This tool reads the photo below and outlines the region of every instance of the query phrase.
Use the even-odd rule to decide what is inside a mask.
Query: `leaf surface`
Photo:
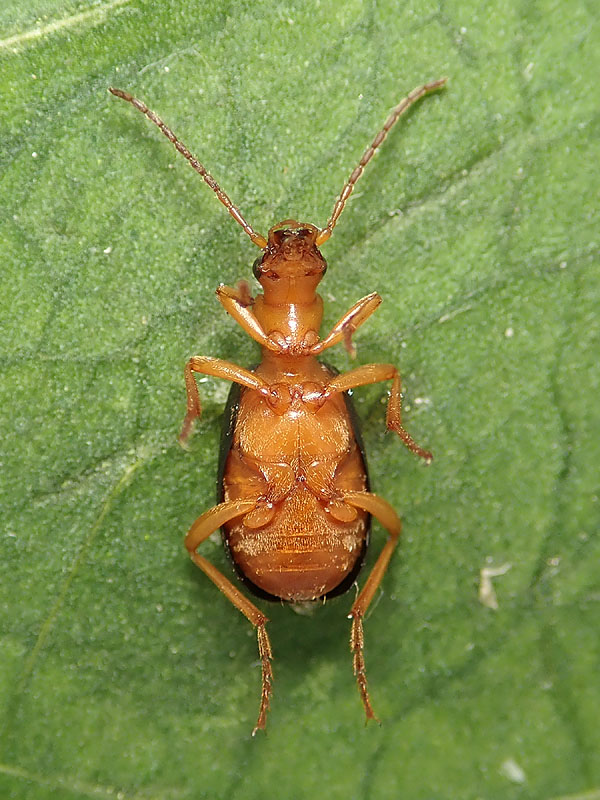
[[[315,798],[596,798],[600,796],[598,597],[600,432],[598,183],[595,165],[600,161],[598,95],[593,76],[600,74],[597,11],[588,2],[450,2],[192,3],[185,0],[81,2],[23,0],[0,9],[2,321],[0,391],[2,400],[0,790],[6,798]],[[192,352],[255,364],[257,349],[219,308],[215,286],[249,277],[257,250],[155,127],[105,90],[110,84],[133,92],[165,119],[261,233],[288,216],[324,225],[342,185],[393,105],[417,84],[448,75],[448,90],[425,99],[400,122],[362,178],[324,252],[330,266],[322,287],[327,328],[362,295],[379,290],[385,302],[356,336],[359,363],[393,362],[403,374],[406,427],[437,459],[426,469],[384,430],[385,386],[356,390],[374,488],[402,513],[405,535],[365,624],[366,656],[373,703],[384,724],[365,727],[347,645],[352,594],[333,600],[308,618],[276,605],[266,606],[275,656],[275,690],[267,736],[250,737],[258,705],[260,670],[251,626],[186,558],[181,541],[192,520],[213,503],[221,417],[228,387],[213,379],[200,382],[204,412],[187,453],[175,441],[186,408],[182,367]],[[493,580],[498,610],[477,602],[480,569],[507,565],[511,568]],[[228,575],[230,570],[219,542],[210,540],[201,551]],[[341,348],[328,358],[341,371],[352,364]],[[368,567],[384,539],[376,527]]]

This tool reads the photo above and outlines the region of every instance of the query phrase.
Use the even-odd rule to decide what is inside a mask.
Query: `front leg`
[[[357,354],[351,338],[356,329],[366,321],[382,302],[380,295],[376,293],[371,293],[358,301],[340,318],[326,337],[310,348],[310,355],[316,355],[343,340],[346,349],[353,358]]]
[[[333,394],[347,391],[358,386],[371,384],[382,381],[393,380],[386,415],[386,424],[389,429],[397,433],[406,447],[428,463],[434,459],[432,453],[419,446],[402,426],[401,415],[401,382],[399,373],[395,366],[388,364],[368,364],[336,376],[330,380],[326,386],[323,397],[325,400]]]
[[[253,301],[247,281],[240,280],[235,288],[223,285],[219,286],[216,291],[217,297],[225,309],[251,338],[258,342],[261,346],[273,351],[279,351],[280,347],[268,337],[251,309]]]
[[[187,395],[187,411],[179,438],[180,443],[184,445],[190,433],[194,420],[201,416],[201,407],[198,390],[193,373],[200,373],[224,379],[258,391],[265,397],[270,397],[268,385],[264,380],[252,372],[230,362],[206,356],[194,356],[188,362],[184,370]]]

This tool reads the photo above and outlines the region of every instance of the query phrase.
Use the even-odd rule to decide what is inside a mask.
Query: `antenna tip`
[[[112,87],[108,87],[108,91],[115,96],[125,100],[130,101],[133,99],[130,94],[122,90]]]
[[[441,78],[426,85],[427,91],[432,91],[436,89],[445,87],[449,78],[445,76]]]

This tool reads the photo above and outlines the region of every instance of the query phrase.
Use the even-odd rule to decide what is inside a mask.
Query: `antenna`
[[[262,249],[266,248],[267,244],[265,237],[255,231],[206,169],[178,139],[165,123],[141,101],[124,91],[109,86],[109,91],[114,95],[130,103],[151,120],[172,143],[178,151],[185,157],[192,167],[196,170],[215,193],[220,201],[227,209],[236,222],[240,224],[253,243]]]
[[[412,105],[425,95],[443,87],[446,83],[447,78],[443,78],[424,85],[415,89],[396,106],[373,141],[363,154],[357,166],[351,174],[334,206],[332,215],[326,227],[319,232],[316,241],[318,247],[329,239],[337,221],[343,210],[345,205],[364,169],[387,136],[390,130],[402,114],[406,112]]]

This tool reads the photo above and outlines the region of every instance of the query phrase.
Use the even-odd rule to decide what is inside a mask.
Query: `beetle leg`
[[[189,436],[193,422],[201,415],[201,406],[198,391],[193,372],[202,373],[234,382],[255,390],[268,397],[269,393],[268,384],[252,372],[230,362],[207,356],[195,356],[189,359],[184,371],[187,394],[187,411],[179,438],[180,443],[184,444]]]
[[[262,675],[261,699],[258,717],[253,732],[253,736],[258,729],[266,729],[266,717],[269,707],[272,689],[273,675],[271,664],[272,652],[269,638],[266,629],[267,617],[250,601],[207,559],[195,552],[196,548],[215,531],[224,524],[251,511],[256,505],[256,499],[240,499],[221,503],[202,514],[192,525],[185,539],[185,545],[193,561],[213,582],[227,598],[249,621],[256,628]]]
[[[248,285],[245,281],[240,281],[237,287],[233,288],[221,284],[216,291],[219,300],[225,309],[250,337],[257,341],[261,346],[279,353],[280,347],[267,336],[264,330],[249,306],[254,302],[250,295]]]
[[[385,573],[401,532],[401,522],[392,506],[384,499],[368,492],[345,492],[342,496],[344,502],[351,506],[359,508],[373,515],[390,534],[387,541],[352,608],[349,616],[352,620],[350,646],[353,657],[353,666],[367,718],[377,720],[370,703],[364,657],[364,643],[363,618]]]
[[[356,368],[348,372],[333,377],[326,386],[324,396],[325,401],[332,394],[346,391],[359,386],[390,380],[393,380],[386,415],[386,424],[388,428],[398,434],[402,441],[409,450],[429,463],[433,458],[432,453],[419,446],[401,424],[401,382],[399,373],[395,366],[388,364],[368,364]]]
[[[311,355],[318,355],[324,350],[343,340],[345,348],[353,358],[356,354],[356,349],[352,342],[351,338],[356,329],[370,317],[382,302],[380,295],[376,293],[371,293],[354,304],[337,322],[326,337],[311,347],[310,351]]]

